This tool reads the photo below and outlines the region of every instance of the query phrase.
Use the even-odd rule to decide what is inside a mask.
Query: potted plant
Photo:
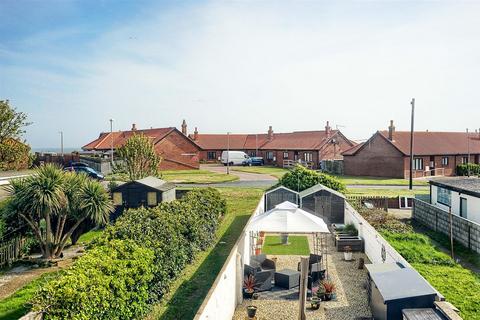
[[[281,233],[280,235],[281,243],[285,245],[289,244],[288,243],[288,233]]]
[[[352,248],[349,246],[345,246],[344,249],[344,257],[345,261],[351,261],[352,259]]]
[[[256,246],[255,249],[255,255],[260,255],[261,253],[261,247],[260,246]]]
[[[252,275],[248,275],[248,276],[244,281],[243,286],[244,284],[244,297],[248,299],[251,299],[255,290],[256,282],[256,280],[254,276]]]
[[[248,307],[247,305],[247,314],[248,318],[252,319],[253,318],[255,317],[257,309],[257,307],[253,305],[249,305]]]
[[[265,236],[265,232],[264,231],[260,231],[260,238],[263,238]]]
[[[320,307],[320,303],[321,299],[316,296],[313,296],[311,299],[310,304],[311,302],[311,309],[316,310],[318,310]]]
[[[335,289],[335,284],[331,281],[326,280],[322,282],[323,287],[325,291],[325,301],[330,301],[332,298],[332,294],[334,293]]]
[[[316,295],[320,300],[325,300],[325,289],[323,285],[321,285],[317,288]]]

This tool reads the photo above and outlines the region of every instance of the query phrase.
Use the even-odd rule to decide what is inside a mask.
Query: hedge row
[[[320,184],[337,191],[344,193],[346,190],[346,186],[338,179],[334,177],[324,173],[320,173],[316,171],[308,169],[300,165],[298,165],[293,169],[288,172],[280,179],[279,184],[284,186],[295,191],[302,191],[311,187],[315,185]]]
[[[167,203],[151,209],[132,209],[127,211],[111,226],[106,229],[101,239],[81,258],[76,262],[74,267],[57,280],[51,282],[37,294],[34,303],[34,310],[46,310],[45,319],[130,319],[141,318],[148,310],[151,304],[161,299],[173,281],[188,263],[192,261],[196,253],[213,244],[218,224],[226,209],[226,203],[217,190],[210,188],[188,192],[182,199]]]
[[[467,165],[468,164],[463,164],[457,165],[456,171],[457,175],[462,176],[467,176],[470,171],[470,175],[480,175],[480,164],[476,164],[470,163]]]

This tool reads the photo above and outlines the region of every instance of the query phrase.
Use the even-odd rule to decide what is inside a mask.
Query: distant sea
[[[59,153],[61,152],[61,148],[55,147],[44,147],[40,148],[32,148],[31,150],[33,153],[38,152],[52,152]],[[76,147],[64,147],[64,153],[70,153],[74,151],[81,151],[81,149],[80,147],[74,148]]]

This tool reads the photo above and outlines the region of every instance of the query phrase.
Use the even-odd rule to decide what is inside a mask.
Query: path
[[[4,299],[16,292],[16,291],[42,275],[42,274],[56,271],[67,268],[73,263],[73,258],[82,254],[78,250],[84,248],[80,246],[73,246],[64,250],[64,260],[58,261],[58,265],[53,267],[43,268],[35,267],[35,265],[20,265],[6,272],[0,276],[0,300]]]

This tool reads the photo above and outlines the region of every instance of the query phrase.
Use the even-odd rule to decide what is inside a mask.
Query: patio
[[[343,252],[337,252],[333,244],[332,236],[328,236],[327,247],[328,245],[328,254],[326,255],[328,263],[328,278],[335,283],[336,289],[336,299],[331,301],[322,301],[318,310],[310,310],[309,298],[306,304],[306,313],[307,319],[332,320],[347,320],[369,318],[371,314],[368,303],[366,290],[364,287],[367,277],[367,273],[365,269],[358,269],[358,264],[359,258],[365,259],[365,263],[370,263],[365,254],[357,252],[353,254],[353,261],[345,261]],[[237,306],[233,319],[248,319],[246,316],[246,307],[249,305],[255,305],[258,309],[256,315],[257,319],[298,319],[299,305],[299,287],[288,289],[284,289],[274,286],[272,290],[260,292],[257,300],[244,300],[242,304]],[[301,257],[300,255],[266,255],[270,259],[276,257],[276,270],[289,269],[297,270],[297,265]],[[314,247],[313,245],[314,237],[311,235],[308,236],[310,252],[314,252]]]

